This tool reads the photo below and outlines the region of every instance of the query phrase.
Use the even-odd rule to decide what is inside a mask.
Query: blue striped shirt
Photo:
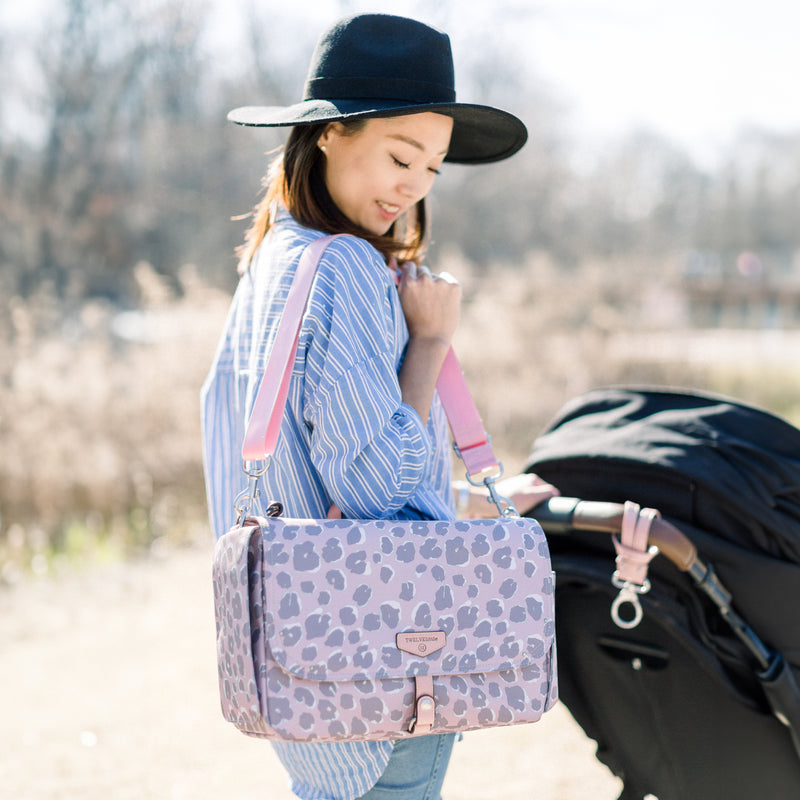
[[[324,517],[334,502],[346,518],[451,519],[455,517],[450,486],[451,466],[447,423],[440,402],[435,399],[427,426],[413,409],[402,402],[397,375],[409,335],[393,280],[381,255],[365,241],[352,237],[334,239],[320,262],[303,319],[279,440],[270,465],[260,482],[261,497],[282,502],[287,517]],[[234,500],[246,484],[241,469],[241,447],[245,428],[299,258],[306,245],[323,234],[300,226],[284,210],[260,247],[247,274],[240,279],[201,399],[204,466],[210,519],[217,538],[235,522]],[[391,741],[324,744],[272,743],[291,777],[293,792],[304,800],[353,800],[368,791],[384,771],[393,747]]]

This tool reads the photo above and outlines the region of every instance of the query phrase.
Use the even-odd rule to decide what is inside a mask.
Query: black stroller
[[[763,411],[718,397],[669,391],[612,389],[593,391],[567,404],[534,444],[527,469],[555,484],[563,494],[532,511],[548,534],[557,581],[556,601],[560,697],[587,735],[597,742],[597,757],[624,781],[623,800],[638,800],[650,794],[661,800],[788,800],[800,795],[800,430]],[[619,532],[625,501],[659,510],[663,517],[654,521],[648,538],[662,553],[650,563],[649,586],[621,595],[611,538],[597,531]]]

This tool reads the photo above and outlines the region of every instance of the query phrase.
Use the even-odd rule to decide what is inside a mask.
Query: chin
[[[386,236],[392,228],[393,223],[382,225],[367,225],[361,226],[370,233],[376,236]]]
[[[389,232],[397,219],[389,221],[371,216],[367,219],[363,217],[367,215],[361,215],[361,219],[357,219],[355,215],[349,217],[352,222],[364,230],[375,236],[386,236]]]

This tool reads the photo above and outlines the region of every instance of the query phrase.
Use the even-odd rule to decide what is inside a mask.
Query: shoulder
[[[385,261],[379,252],[365,240],[351,235],[340,235],[332,238],[323,256],[321,263],[348,273],[356,272],[364,278],[371,276],[379,279],[383,284],[388,275]]]
[[[317,343],[329,339],[335,340],[336,346],[352,353],[354,361],[368,358],[377,351],[393,350],[393,343],[402,337],[396,330],[402,315],[397,294],[391,274],[382,257],[370,244],[356,237],[340,236],[330,242],[319,264],[311,290],[304,327]]]
[[[319,272],[334,270],[341,275],[359,275],[363,281],[371,278],[385,284],[388,272],[385,259],[374,247],[365,240],[353,235],[342,234],[330,237],[321,231],[303,226],[284,211],[277,224],[270,232],[264,243],[269,245],[268,249],[272,255],[290,264],[298,262],[304,250],[315,241],[328,236],[330,241],[322,255],[318,268]]]
[[[335,309],[372,307],[376,313],[385,313],[393,303],[394,282],[383,256],[365,240],[353,235],[339,235],[331,238],[320,258],[311,290],[309,307],[333,313]],[[302,226],[287,213],[269,233],[263,244],[266,252],[259,254],[263,259],[259,265],[267,274],[280,275],[290,282],[303,253],[310,244],[327,236],[324,232]]]
[[[366,241],[350,235],[341,235],[331,240],[321,258],[315,280],[315,289],[328,292],[340,302],[361,306],[366,305],[382,305],[394,294],[394,283],[390,272],[381,254]]]

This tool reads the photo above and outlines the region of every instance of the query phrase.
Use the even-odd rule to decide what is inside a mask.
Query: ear
[[[317,146],[321,149],[329,144],[333,138],[339,134],[339,129],[341,126],[339,122],[330,122],[325,128],[317,141]]]

